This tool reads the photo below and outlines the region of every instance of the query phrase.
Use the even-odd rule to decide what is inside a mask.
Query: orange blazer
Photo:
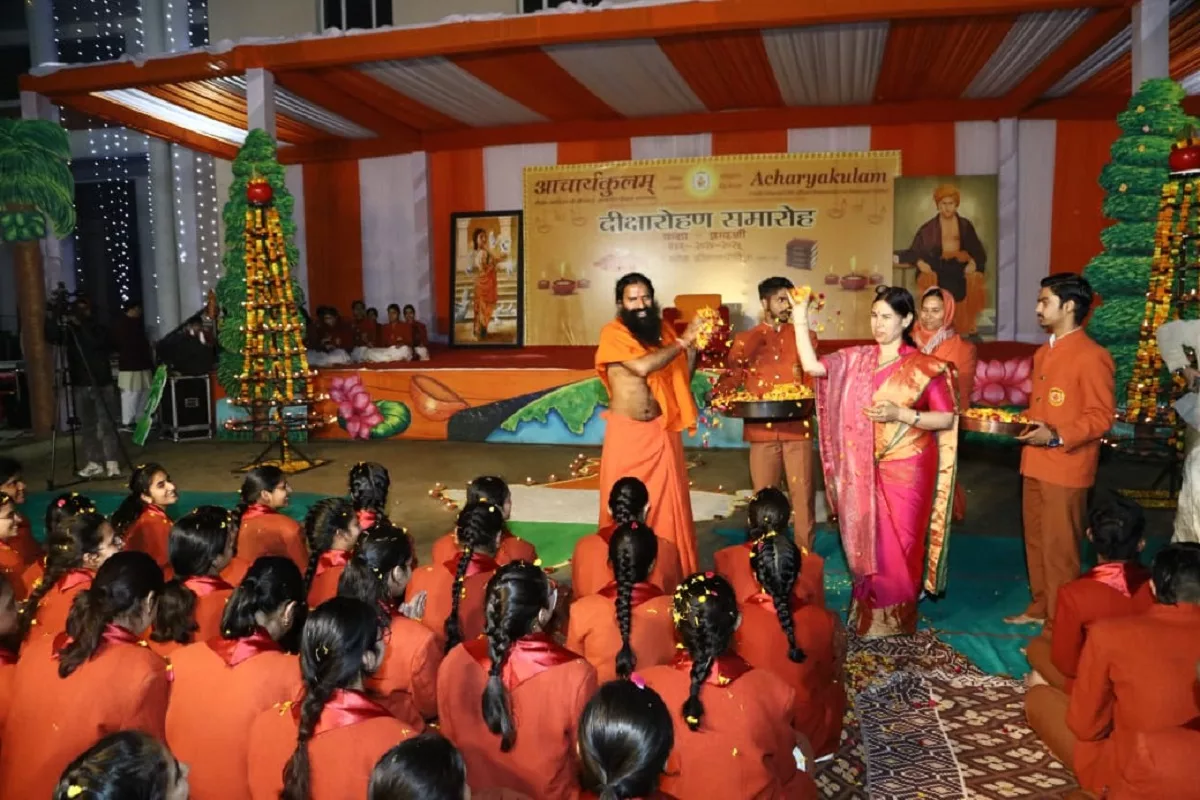
[[[1136,748],[1138,734],[1181,727],[1200,715],[1200,706],[1195,689],[1195,667],[1200,658],[1200,606],[1190,604],[1170,605],[1155,604],[1142,614],[1101,620],[1089,629],[1067,713],[1067,724],[1078,740],[1074,750],[1074,769],[1081,787],[1100,795],[1105,788],[1117,785]]]
[[[700,692],[705,711],[699,731],[691,732],[679,711],[689,694],[691,658],[682,650],[672,663],[640,671],[646,683],[659,693],[671,712],[675,725],[675,744],[667,774],[660,785],[664,792],[683,798],[817,798],[816,788],[811,778],[797,768],[793,753],[797,742],[791,723],[796,695],[788,685],[768,671],[753,668],[732,652],[719,657],[708,680]]]
[[[1198,796],[1195,769],[1196,756],[1200,751],[1200,718],[1189,728],[1179,728],[1138,734],[1134,754],[1127,763],[1119,782],[1110,789],[1106,800],[1162,800],[1166,798],[1188,798]]]
[[[0,747],[0,798],[49,798],[62,772],[73,759],[103,736],[124,729],[140,729],[160,739],[164,736],[164,723],[170,685],[169,665],[128,631],[110,625],[96,654],[65,679],[59,677],[55,643],[62,644],[66,636],[33,638],[22,652],[14,682],[13,697]]]
[[[576,745],[578,721],[585,705],[597,689],[596,673],[579,655],[557,645],[546,634],[531,634],[514,643],[502,676],[510,695],[510,708],[517,727],[513,748],[507,753],[500,752],[500,737],[490,732],[482,716],[481,700],[490,668],[487,639],[479,638],[453,648],[443,661],[438,680],[438,703],[442,733],[455,743],[465,759],[471,789],[515,791],[540,800],[572,799],[578,794]]]
[[[729,581],[740,603],[762,591],[750,562],[751,541],[718,550],[714,555],[715,570]],[[825,607],[824,562],[821,556],[801,547],[802,556],[800,573],[793,589],[793,595],[800,603]]]
[[[425,725],[419,720],[400,721],[360,692],[337,690],[323,712],[309,745],[311,800],[348,800],[366,797],[371,772],[381,756],[395,745],[421,733]],[[248,772],[250,795],[253,800],[277,800],[283,787],[283,772],[296,747],[299,703],[285,703],[259,713],[250,729]]]
[[[566,648],[581,655],[595,668],[600,684],[617,678],[615,660],[622,643],[616,616],[616,584],[612,583],[597,594],[581,598],[571,605]],[[672,614],[672,598],[652,583],[640,583],[635,585],[632,597],[633,605],[631,616],[630,641],[636,660],[636,670],[643,670],[656,665],[669,663],[675,654],[675,629]]]
[[[2,735],[13,696],[13,687],[15,679],[17,660],[17,654],[0,647],[0,735]]]
[[[502,533],[500,545],[495,559],[498,565],[502,566],[511,562],[521,560],[533,563],[539,558],[536,549],[531,543],[516,536],[506,530]],[[444,563],[456,557],[460,550],[455,539],[455,532],[451,531],[436,540],[433,546],[431,559],[434,564]]]
[[[411,326],[403,322],[389,322],[380,324],[379,329],[379,346],[383,347],[404,346],[410,346],[412,337]]]
[[[247,800],[251,797],[248,779],[249,729],[259,713],[299,696],[301,681],[297,657],[283,652],[264,630],[254,635],[239,640],[208,639],[180,648],[171,654],[174,678],[166,716],[166,741],[176,757],[190,766],[189,783],[193,800]]]
[[[65,630],[66,622],[75,597],[82,591],[90,587],[94,575],[92,571],[84,569],[73,569],[64,574],[54,586],[42,596],[34,619],[34,623],[27,638],[31,640],[40,634],[52,637]],[[31,593],[37,581],[41,580],[42,564],[34,564],[25,573]]]
[[[236,588],[241,582],[252,565],[252,562],[247,561],[239,555],[234,557],[226,567],[221,572],[221,577],[228,583]]]
[[[21,553],[7,543],[0,542],[0,570],[12,586],[15,600],[20,603],[27,595],[24,573],[29,568],[29,563],[25,561]]]
[[[616,526],[609,525],[577,541],[572,558],[572,593],[577,598],[595,594],[615,580],[611,566],[608,562],[609,543]],[[649,582],[659,586],[666,594],[672,594],[683,578],[681,562],[678,550],[674,543],[659,536],[658,549],[655,565],[649,577]]]
[[[443,655],[442,639],[420,623],[393,611],[384,658],[380,668],[367,681],[367,687],[378,696],[377,700],[397,718],[410,718],[412,711],[424,719],[437,718],[437,676]]]
[[[764,394],[779,384],[797,383],[812,387],[812,380],[802,372],[795,340],[795,331],[792,323],[783,323],[777,332],[772,324],[762,322],[749,330],[735,335],[730,351],[725,360],[726,368],[714,388],[715,394],[728,394],[742,387],[751,394]],[[806,420],[759,423],[747,421],[743,424],[743,438],[745,442],[789,441],[807,440],[812,438],[811,424]],[[810,330],[809,337],[815,352],[818,343],[816,333]]]
[[[261,505],[255,504],[246,511],[239,530],[237,552],[239,558],[251,565],[259,557],[268,555],[287,557],[294,561],[303,575],[307,570],[308,554],[303,531],[300,524],[290,517]]]
[[[840,741],[847,698],[842,678],[846,646],[845,633],[837,617],[826,609],[813,605],[795,607],[792,615],[796,643],[807,656],[802,663],[793,662],[787,656],[788,642],[779,622],[774,603],[767,594],[756,594],[741,604],[742,622],[735,635],[735,651],[755,668],[767,670],[787,683],[795,691],[795,710],[792,727],[806,736],[818,757],[836,752]]]
[[[17,551],[26,564],[31,564],[40,560],[44,554],[44,549],[33,536],[31,523],[28,517],[19,514],[16,535],[6,543],[11,548]]]
[[[1060,587],[1057,597],[1057,610],[1051,634],[1051,656],[1054,666],[1067,678],[1066,691],[1072,690],[1088,628],[1098,620],[1142,613],[1155,603],[1150,588],[1150,571],[1139,564],[1114,562],[1099,565],[1080,577]]]
[[[124,549],[143,552],[151,556],[164,569],[169,566],[168,549],[168,539],[173,523],[163,508],[153,504],[147,504],[141,513],[124,534]]]
[[[337,588],[342,574],[352,555],[351,551],[329,550],[319,554],[313,581],[308,592],[307,603],[310,608],[315,608],[322,603],[337,596]]]
[[[221,577],[213,576],[198,576],[184,580],[184,585],[195,593],[194,620],[199,627],[193,633],[191,643],[204,642],[221,635],[221,622],[226,604],[235,589]],[[177,642],[157,642],[149,639],[149,647],[165,658],[184,646]]]
[[[411,601],[418,592],[427,591],[426,609],[421,622],[444,643],[445,637],[444,623],[452,608],[452,592],[457,566],[462,554],[458,554],[452,560],[416,569],[406,588],[406,601]],[[483,610],[486,586],[499,565],[493,558],[481,553],[475,553],[465,575],[459,606],[460,628],[465,642],[483,634]]]

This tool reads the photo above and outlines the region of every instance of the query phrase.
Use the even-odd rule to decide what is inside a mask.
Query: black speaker
[[[0,402],[3,412],[0,416],[3,420],[5,426],[11,429],[23,429],[31,427],[31,415],[30,400],[27,376],[23,369],[18,370],[14,367],[10,372],[7,366],[0,366]]]
[[[161,404],[164,434],[177,441],[181,439],[212,438],[211,400],[210,380],[208,375],[202,376],[175,376],[169,377],[163,393]]]

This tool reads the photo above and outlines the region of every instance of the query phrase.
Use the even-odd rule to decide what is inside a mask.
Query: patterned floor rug
[[[847,665],[847,689],[853,701],[847,712],[841,748],[834,758],[817,766],[816,779],[823,798],[867,798],[871,800],[949,800],[953,798],[1000,800],[1059,798],[1076,787],[1070,772],[1047,752],[1025,722],[1023,707],[1024,686],[1017,680],[985,674],[928,630],[912,636],[866,641],[853,639]]]

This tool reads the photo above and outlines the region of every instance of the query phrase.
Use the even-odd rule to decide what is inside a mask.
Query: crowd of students
[[[350,320],[343,319],[336,308],[324,305],[316,309],[316,318],[309,324],[306,339],[310,364],[317,366],[330,366],[355,362],[391,362],[429,359],[428,345],[429,341],[426,326],[417,320],[415,306],[391,304],[387,307],[388,321],[380,323],[377,309],[367,307],[363,301],[357,300],[352,305],[352,316]]]
[[[388,517],[389,476],[381,464],[359,463],[350,470],[347,496],[320,499],[301,524],[282,512],[291,491],[285,474],[269,466],[246,473],[236,509],[204,506],[171,519],[178,492],[163,465],[143,464],[130,477],[130,495],[109,519],[81,494],[61,494],[45,510],[45,553],[31,535],[18,464],[0,459],[0,797],[111,798],[430,798],[816,798],[813,764],[838,750],[847,697],[842,682],[847,633],[825,606],[823,563],[791,539],[787,498],[774,488],[761,491],[750,501],[747,540],[717,553],[716,570],[682,575],[677,553],[644,522],[651,502],[637,479],[619,480],[607,501],[614,523],[577,543],[573,586],[557,585],[540,566],[535,547],[507,530],[512,498],[503,480],[488,476],[473,480],[454,529],[435,541],[432,564],[418,565],[412,536]],[[1143,524],[1137,505],[1117,498],[1093,510],[1090,535],[1102,563],[1062,591],[1056,624],[1028,653],[1036,669],[1028,705],[1034,726],[1089,790],[1112,797],[1187,797],[1194,787],[1187,769],[1200,741],[1194,672],[1200,657],[1200,545],[1169,544],[1148,571],[1137,564]]]

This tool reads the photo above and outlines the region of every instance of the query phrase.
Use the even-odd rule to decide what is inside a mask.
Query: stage
[[[430,361],[348,365],[318,369],[317,385],[320,392],[332,396],[317,408],[337,421],[313,433],[315,439],[366,440],[411,439],[534,444],[602,445],[608,397],[593,368],[594,347],[453,348],[433,346]],[[743,448],[741,421],[704,410],[704,399],[719,371],[698,369],[691,388],[702,413],[697,433],[685,436],[685,447]],[[1019,366],[1030,359],[1035,346],[1016,342],[985,342],[978,344],[981,367],[1001,383],[1020,373]],[[231,438],[222,425],[240,414],[218,390],[215,411],[220,436]],[[824,352],[861,342],[824,341],[819,348]]]

